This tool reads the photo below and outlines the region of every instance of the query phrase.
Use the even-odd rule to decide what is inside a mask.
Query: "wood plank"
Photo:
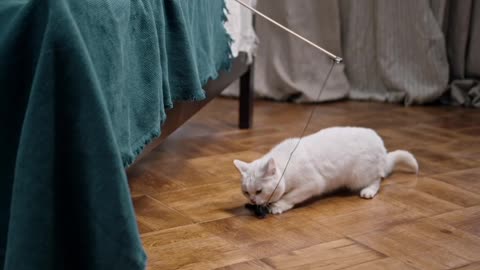
[[[334,241],[316,245],[306,248],[268,258],[263,259],[264,262],[276,269],[327,269],[331,270],[336,269],[343,269],[347,267],[375,260],[385,256],[364,246],[347,239],[341,239]]]
[[[127,171],[143,242],[149,257],[149,269],[401,269],[480,269],[480,142],[477,137],[479,110],[444,107],[405,107],[391,104],[360,102],[345,102],[310,105],[255,101],[255,127],[250,130],[237,130],[236,100],[216,99],[182,128]],[[412,151],[419,159],[421,176],[408,173],[401,167],[383,182],[379,194],[372,200],[361,199],[356,192],[339,192],[311,200],[283,214],[259,220],[243,207],[246,200],[240,191],[239,175],[232,163],[233,159],[253,160],[284,139],[298,135],[303,128],[306,119],[314,106],[318,106],[308,132],[331,126],[346,125],[373,127],[382,135],[389,150],[400,148]]]
[[[385,269],[392,270],[417,270],[414,267],[407,265],[399,260],[398,259],[390,258],[385,258],[383,259],[376,260],[349,267],[348,267],[344,269],[353,270],[387,270]]]
[[[436,216],[433,219],[452,226],[480,237],[480,206],[478,205],[468,208],[460,209],[456,211],[451,212]]]
[[[480,239],[475,236],[456,229],[450,226],[439,223],[429,219],[423,219],[411,223],[398,225],[381,231],[375,231],[362,235],[354,237],[355,240],[360,242],[391,257],[401,260],[405,264],[421,269],[449,269],[466,265],[480,259]]]
[[[217,270],[246,270],[244,269],[253,270],[271,270],[275,269],[271,267],[263,262],[259,260],[254,260],[256,261],[249,261],[227,266],[225,267],[217,268]]]
[[[173,209],[175,209],[196,222],[203,222],[230,217],[238,215],[246,215],[250,213],[244,207],[245,196],[241,195],[238,178],[224,182],[197,186],[186,189],[175,191],[156,194],[151,195],[152,197]]]
[[[465,190],[478,194],[480,194],[480,168],[474,168],[472,169],[449,172],[444,174],[434,175],[432,178],[445,182],[464,189]]]
[[[359,235],[370,232],[370,231],[384,229],[399,224],[413,221],[423,216],[421,213],[413,209],[409,210],[406,208],[400,207],[387,203],[382,203],[377,206],[336,216],[324,218],[326,217],[317,218],[319,223],[333,230],[338,233],[349,236]]]
[[[441,181],[428,178],[421,178],[415,187],[415,190],[428,194],[442,200],[447,201],[460,206],[467,207],[476,205],[480,205],[480,195],[457,187],[455,186]]]
[[[254,260],[242,251],[228,242],[210,233],[197,225],[189,225],[166,230],[152,234],[148,234],[141,236],[149,258],[149,269],[212,269],[252,260]]]
[[[303,248],[310,245],[340,239],[342,236],[308,218],[280,219],[273,216],[260,220],[255,217],[248,215],[249,216],[236,217],[205,223],[201,225],[212,233],[242,248],[248,254],[256,258],[262,258],[274,255],[277,253]]]
[[[159,202],[147,196],[141,196],[133,198],[134,207],[136,211],[137,221],[139,225],[140,229],[140,233],[144,233],[161,230],[169,228],[181,226],[193,223],[189,218],[188,218],[171,209],[170,209]]]
[[[480,262],[474,262],[476,263],[472,263],[458,268],[455,268],[455,270],[479,270],[480,268]]]
[[[233,179],[237,180],[237,184],[240,185],[240,175],[233,163],[233,159],[240,159],[246,161],[252,161],[255,159],[259,158],[263,155],[255,151],[245,151],[243,152],[238,152],[219,155],[216,155],[210,158],[195,158],[189,160],[189,164],[199,172],[203,171],[215,176],[215,178],[224,179]],[[213,163],[214,166],[212,166],[212,161]]]
[[[400,190],[395,187],[384,187],[381,191],[376,197],[376,199],[379,199],[409,210],[410,211],[415,211],[419,213],[424,216],[430,216],[447,212],[462,208],[462,207],[451,202],[441,199],[420,191],[416,189],[406,189]],[[421,185],[421,180],[419,180],[417,185]]]

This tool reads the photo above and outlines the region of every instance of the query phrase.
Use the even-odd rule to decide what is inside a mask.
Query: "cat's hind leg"
[[[380,187],[381,179],[375,181],[368,186],[362,189],[361,188],[360,195],[361,197],[367,199],[372,199],[378,192]]]

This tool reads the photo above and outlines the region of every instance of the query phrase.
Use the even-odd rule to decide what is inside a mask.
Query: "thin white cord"
[[[269,198],[265,204],[265,205],[269,205],[270,201],[282,180],[284,176],[291,159],[294,153],[295,152],[304,136],[307,129],[311,121],[316,110],[317,106],[314,106],[312,110],[305,126],[304,127],[299,139],[296,144],[294,148],[291,152],[284,169],[283,170],[282,174]],[[317,96],[316,101],[319,101],[319,99],[321,95],[324,90],[332,71],[334,67],[337,62],[333,61],[330,68]]]
[[[318,101],[325,88],[327,82],[335,65],[340,63],[344,60],[341,57],[337,56],[307,39],[286,27],[267,16],[249,5],[239,0],[234,0],[240,4],[254,13],[258,15],[285,31],[291,34],[322,52],[329,56],[333,61],[331,66],[317,96],[316,101]],[[283,171],[281,176],[265,205],[269,205],[270,201],[284,177],[285,173],[293,155],[300,143],[303,138],[316,110],[317,106],[315,106],[311,111],[310,115],[298,141],[297,142],[294,148],[291,152]]]
[[[331,58],[337,63],[341,63],[343,60],[341,57],[337,56],[323,48],[319,46],[302,36],[293,31],[272,19],[254,8],[247,4],[239,0],[234,0],[251,11],[256,14],[262,17],[273,24],[282,29],[295,36],[301,40],[312,46],[317,49],[326,54]]]

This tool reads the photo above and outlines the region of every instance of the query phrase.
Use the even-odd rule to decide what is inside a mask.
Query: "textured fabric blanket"
[[[146,260],[137,229],[125,171],[125,167],[132,163],[147,142],[160,134],[161,125],[165,119],[165,109],[170,108],[175,100],[198,100],[204,98],[202,86],[208,79],[216,77],[218,71],[230,65],[230,39],[224,28],[225,14],[224,0],[1,0],[0,6],[0,269],[8,270],[55,269],[110,269],[121,270],[143,269]]]

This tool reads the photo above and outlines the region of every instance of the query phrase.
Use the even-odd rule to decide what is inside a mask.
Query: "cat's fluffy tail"
[[[387,154],[387,158],[386,175],[387,176],[392,173],[393,170],[396,164],[399,163],[407,165],[410,168],[415,171],[416,174],[418,174],[419,167],[417,161],[413,155],[410,152],[402,150],[397,150]]]

